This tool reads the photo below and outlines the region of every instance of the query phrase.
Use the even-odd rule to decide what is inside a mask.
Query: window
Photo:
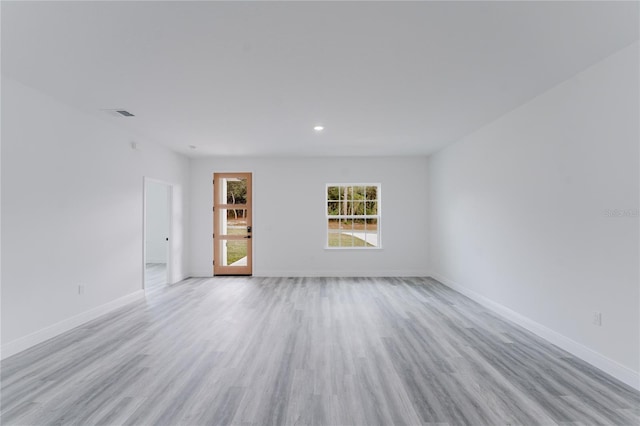
[[[327,184],[326,193],[327,248],[347,248],[368,249],[381,247],[380,230],[380,184]]]

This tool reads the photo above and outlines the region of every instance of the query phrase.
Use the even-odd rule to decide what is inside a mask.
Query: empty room
[[[640,418],[640,3],[636,1],[542,2],[446,1],[1,1],[1,10],[0,423],[7,425],[474,425],[639,425]]]

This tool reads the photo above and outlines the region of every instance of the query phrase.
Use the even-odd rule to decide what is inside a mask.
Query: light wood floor
[[[468,299],[433,280],[424,278],[226,278],[190,279],[149,292],[145,301],[137,302],[2,362],[2,424],[207,425],[213,424],[420,425],[554,425],[637,424],[640,417],[640,394],[561,350],[498,317]]]
[[[160,289],[167,284],[166,267],[167,265],[163,263],[147,263],[145,266],[145,292],[154,291]]]

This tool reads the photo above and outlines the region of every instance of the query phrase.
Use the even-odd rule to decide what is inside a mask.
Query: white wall
[[[638,47],[636,43],[588,69],[487,126],[429,158],[430,224],[430,266],[435,277],[482,301],[638,388],[640,318],[639,313],[639,168]],[[629,217],[609,217],[607,210],[631,210]],[[593,311],[602,312],[602,327],[592,325]]]
[[[426,158],[355,158],[212,158],[192,160],[191,167],[191,260],[191,271],[193,276],[210,276],[212,272],[212,173],[217,172],[253,172],[253,209],[254,276],[326,276],[427,275],[426,261],[427,235],[426,215],[427,199],[425,187],[426,175]],[[326,250],[325,183],[362,182],[382,183],[382,250]]]
[[[167,263],[167,249],[170,223],[168,199],[168,192],[169,186],[164,184],[151,181],[147,181],[146,192],[146,231],[145,235],[146,253],[146,263]]]
[[[176,184],[173,207],[177,230],[173,236],[173,282],[186,275],[186,218],[182,213],[187,207],[188,159],[152,144],[141,143],[140,151],[131,150],[132,136],[93,115],[70,108],[13,80],[2,76],[2,262],[2,356],[6,356],[65,330],[142,294],[143,252],[143,175]],[[85,285],[84,295],[77,294],[79,284]]]

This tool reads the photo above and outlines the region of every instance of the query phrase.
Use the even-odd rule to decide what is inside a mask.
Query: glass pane
[[[366,243],[365,238],[366,234],[361,232],[357,232],[353,233],[353,245],[356,247],[361,247],[368,246],[371,245]]]
[[[328,247],[339,247],[340,241],[340,233],[328,231]]]
[[[248,234],[247,209],[220,209],[221,221],[221,235],[244,235]]]
[[[328,228],[330,231],[332,230],[336,231],[334,230],[342,229],[343,227],[340,219],[328,219]]]
[[[365,196],[365,187],[361,186],[355,186],[357,187],[353,187],[353,199],[356,200],[364,200]]]
[[[369,200],[376,200],[378,199],[377,188],[376,186],[370,186],[366,187],[366,199]]]
[[[364,239],[366,242],[366,246],[369,247],[378,247],[378,234],[366,233],[364,237]]]
[[[349,188],[349,187],[340,186],[339,189],[339,198],[340,200],[344,200],[348,198]]]
[[[336,201],[329,201],[328,204],[328,212],[327,210],[328,215],[339,215],[340,213],[340,202]]]
[[[341,233],[340,236],[340,246],[343,247],[352,247],[353,245],[353,237],[347,233]]]
[[[350,210],[349,209],[350,202],[345,200],[343,200],[342,202],[341,200],[339,207],[340,209],[339,214],[344,215],[348,215]]]
[[[378,219],[365,219],[365,228],[366,234],[364,238],[368,246],[379,247],[378,234]]]
[[[377,202],[373,201],[367,201],[366,204],[366,209],[365,214],[368,215],[377,215]]]
[[[353,210],[352,214],[357,215],[364,215],[365,213],[365,209],[364,202],[358,201],[354,201],[353,204]]]
[[[327,200],[339,200],[340,194],[340,187],[334,186],[329,186],[327,189]]]
[[[250,240],[248,239],[242,239],[240,240],[219,240],[220,242],[218,247],[221,251],[221,256],[220,258],[223,266],[246,266],[247,262],[248,244]]]
[[[348,200],[349,201],[343,201],[342,204],[342,213],[340,214],[346,215],[350,215],[352,214],[353,202]]]
[[[367,232],[377,232],[378,228],[378,220],[376,219],[370,219],[370,218],[365,220],[365,224],[366,228],[365,228]]]
[[[227,196],[222,198],[226,198],[226,204],[246,204],[247,186],[247,178],[224,178],[223,185],[223,190]]]

